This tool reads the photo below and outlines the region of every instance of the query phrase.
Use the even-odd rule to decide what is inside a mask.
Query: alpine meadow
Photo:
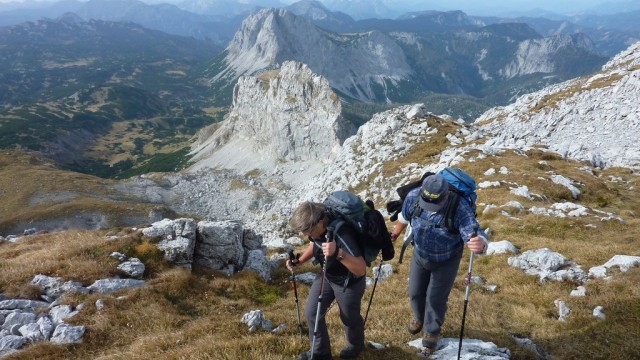
[[[154,359],[416,359],[513,360],[640,359],[640,144],[640,4],[626,1],[540,4],[538,9],[461,1],[449,4],[403,0],[247,0],[188,0],[165,3],[130,0],[0,2],[0,359]],[[478,237],[459,234],[462,256],[437,334],[411,329],[416,320],[410,297],[423,243],[398,224],[421,216],[396,219],[408,183],[421,188],[415,207],[439,197],[459,199],[455,188],[428,193],[424,173],[459,168],[475,182],[475,218],[489,241],[481,255],[468,250]],[[345,269],[348,279],[359,279],[351,266],[361,253],[367,267],[360,314],[364,320],[364,348],[353,345],[353,315],[339,307],[354,290],[346,281],[339,294],[317,292],[334,279],[329,260]],[[324,236],[333,237],[335,224],[346,226],[359,245],[355,257],[344,240],[323,256]],[[360,242],[367,236],[393,244],[372,261]],[[300,204],[332,204],[320,218],[297,218]],[[379,211],[388,232],[380,233],[369,206]],[[323,301],[327,293],[333,301],[326,311],[305,305]],[[442,228],[458,237],[450,224],[427,223],[428,229]],[[442,218],[457,224],[446,206]],[[330,348],[331,354],[308,351]],[[329,340],[322,334],[325,321]]]

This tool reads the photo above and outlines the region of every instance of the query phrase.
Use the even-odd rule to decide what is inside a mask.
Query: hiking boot
[[[421,331],[423,326],[423,322],[415,319],[412,319],[409,323],[408,327],[407,328],[408,332],[415,335]]]
[[[313,355],[313,360],[333,360],[333,359],[331,354],[317,354],[317,353]],[[311,352],[312,351],[307,351],[300,354],[299,355],[297,359],[300,360],[308,360],[312,359]]]
[[[342,359],[352,359],[357,357],[361,352],[363,348],[363,346],[359,347],[356,347],[352,345],[348,345],[348,346],[341,350],[339,357]]]
[[[439,339],[439,335],[432,335],[427,333],[423,336],[422,341],[422,345],[426,348],[431,349],[435,349],[437,345]]]

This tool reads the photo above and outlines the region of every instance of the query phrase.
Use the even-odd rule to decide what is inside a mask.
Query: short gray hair
[[[309,230],[320,222],[325,217],[326,207],[323,203],[308,202],[308,201],[300,204],[296,209],[290,219],[289,222],[290,227],[297,233]]]

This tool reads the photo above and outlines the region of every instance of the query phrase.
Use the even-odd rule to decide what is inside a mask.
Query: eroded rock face
[[[297,62],[285,61],[281,68],[256,76],[241,77],[235,86],[232,109],[223,123],[214,133],[207,137],[205,132],[201,134],[202,138],[193,146],[193,160],[197,162],[191,169],[224,167],[242,171],[261,169],[271,172],[279,165],[286,162],[318,161],[324,163],[337,151],[346,138],[355,133],[355,127],[342,117],[340,101],[329,85],[326,79],[313,73],[306,65]]]
[[[193,260],[193,251],[195,246],[196,232],[196,222],[192,219],[181,218],[173,220],[168,219],[164,219],[158,222],[154,223],[152,227],[143,229],[143,234],[152,237],[159,237],[163,239],[158,243],[159,249],[163,251],[167,260],[178,265],[190,265]]]
[[[251,75],[265,69],[273,68],[287,60],[295,60],[306,64],[316,73],[328,79],[334,88],[350,97],[364,101],[385,100],[387,94],[380,94],[380,87],[394,86],[398,82],[411,79],[412,70],[403,51],[398,44],[385,34],[379,31],[343,34],[331,34],[318,28],[307,20],[285,9],[264,9],[247,17],[227,48],[227,55],[224,61],[226,66],[221,72],[215,75],[212,81],[230,80],[237,76]]]
[[[201,221],[196,224],[195,220],[182,218],[173,220],[167,218],[155,223],[141,231],[147,236],[163,239],[158,244],[158,248],[163,252],[166,260],[176,265],[191,269],[193,265],[226,272],[230,275],[243,269],[256,272],[266,281],[270,280],[272,264],[267,258],[263,250],[262,238],[254,232],[246,228],[242,222],[235,220],[213,221]],[[194,229],[184,224],[194,224]],[[173,247],[166,247],[167,242],[171,243]],[[130,283],[139,280],[127,279]],[[107,292],[111,286],[104,286]],[[130,258],[128,262],[138,259]]]
[[[198,225],[198,240],[195,249],[195,264],[203,266],[213,269],[222,269],[231,264],[239,268],[243,268],[245,261],[245,250],[243,247],[243,227],[241,222],[237,221],[223,221],[219,222],[200,222]]]

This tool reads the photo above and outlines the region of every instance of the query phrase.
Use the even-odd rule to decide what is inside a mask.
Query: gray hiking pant
[[[320,317],[316,337],[314,353],[323,355],[331,353],[331,345],[325,318],[326,313],[331,303],[335,300],[339,306],[340,318],[345,328],[346,337],[348,344],[358,348],[362,347],[364,343],[364,328],[363,319],[360,313],[362,297],[363,297],[366,285],[365,279],[361,279],[345,288],[343,284],[336,284],[325,279],[322,297],[322,302],[320,306]],[[320,292],[321,278],[321,271],[316,277],[311,287],[305,308],[305,314],[309,328],[310,345],[312,347],[317,309]]]
[[[452,259],[442,262],[431,262],[421,257],[414,251],[410,269],[409,290],[410,302],[415,319],[423,321],[423,328],[424,332],[432,335],[439,335],[444,322],[447,309],[448,298],[454,282],[461,261],[462,251]]]

